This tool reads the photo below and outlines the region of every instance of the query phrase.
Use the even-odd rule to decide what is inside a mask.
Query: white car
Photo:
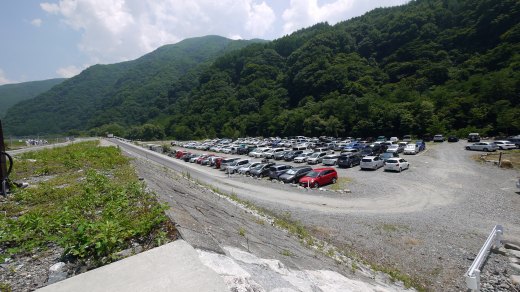
[[[464,148],[467,150],[472,150],[489,152],[490,151],[496,151],[498,148],[499,147],[495,144],[491,142],[479,142],[468,145]]]
[[[384,164],[384,160],[383,160],[378,156],[367,156],[363,157],[360,164],[360,168],[363,169],[371,169],[375,170],[383,166]]]
[[[499,141],[494,141],[495,145],[500,149],[498,150],[503,150],[516,149],[516,145],[513,143],[509,141],[505,140],[497,140]]]
[[[409,169],[409,164],[405,159],[401,158],[391,158],[387,160],[386,161],[384,167],[384,171],[396,171],[400,172],[404,169]]]
[[[391,144],[393,145],[389,145],[386,151],[387,152],[395,153],[399,152],[399,145],[395,144]]]
[[[407,144],[404,150],[404,154],[412,154],[414,155],[418,153],[419,151],[419,150],[416,144]]]

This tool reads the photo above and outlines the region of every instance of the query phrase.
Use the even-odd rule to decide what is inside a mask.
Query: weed
[[[355,274],[355,270],[356,272],[359,268],[359,267],[355,261],[352,261],[351,266],[352,273],[353,271]]]
[[[290,251],[286,249],[285,249],[281,251],[281,254],[284,256],[290,257],[293,256],[293,253]]]
[[[6,214],[0,217],[0,242],[1,258],[31,251],[35,248],[45,248],[50,243],[58,244],[65,249],[65,254],[81,259],[89,259],[96,263],[101,264],[112,261],[112,254],[127,247],[131,241],[146,238],[168,220],[164,213],[166,206],[159,204],[152,193],[146,191],[144,186],[137,178],[127,159],[114,147],[97,147],[97,141],[93,142],[77,143],[64,147],[27,153],[16,158],[18,163],[13,173],[13,178],[32,177],[44,174],[51,175],[50,179],[40,182],[36,188],[14,189],[13,195],[0,205],[0,211]],[[160,233],[157,239],[158,243],[165,242]]]
[[[11,286],[8,283],[0,282],[0,291],[3,292],[11,292],[12,290]]]
[[[239,230],[239,232],[238,232],[240,236],[245,237],[246,233],[246,230],[242,227],[240,227]]]

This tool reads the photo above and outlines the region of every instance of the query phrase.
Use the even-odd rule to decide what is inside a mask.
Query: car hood
[[[307,177],[303,177],[300,179],[300,183],[308,183],[306,182],[312,183],[315,179],[316,178]]]

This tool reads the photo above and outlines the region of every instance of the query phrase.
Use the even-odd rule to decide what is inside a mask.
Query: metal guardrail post
[[[475,259],[465,275],[465,279],[467,288],[473,291],[480,291],[480,270],[482,265],[486,259],[489,253],[492,246],[499,247],[501,244],[501,237],[503,234],[503,227],[500,225],[495,225],[491,233],[477,255]]]

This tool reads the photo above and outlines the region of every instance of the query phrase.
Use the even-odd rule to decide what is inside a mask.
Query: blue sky
[[[1,0],[0,5],[0,37],[2,41],[0,48],[0,84],[14,83],[60,77],[72,77],[87,67],[98,63],[107,64],[135,59],[163,45],[177,42],[186,38],[214,34],[236,39],[262,38],[271,40],[316,23],[326,21],[332,24],[360,15],[374,8],[405,4],[409,0],[205,0],[49,0],[45,1],[25,0]]]

